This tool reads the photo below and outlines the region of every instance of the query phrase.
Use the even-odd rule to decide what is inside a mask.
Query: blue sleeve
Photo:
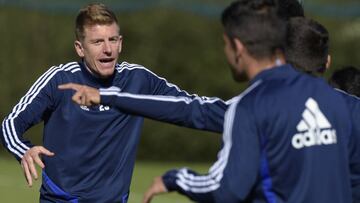
[[[223,137],[223,146],[218,155],[218,159],[206,175],[200,175],[195,172],[185,168],[178,170],[173,170],[169,171],[163,175],[163,180],[165,185],[169,191],[177,191],[193,200],[197,202],[208,202],[229,203],[242,202],[247,198],[254,187],[259,174],[260,160],[260,145],[256,125],[252,116],[248,109],[240,105],[231,105],[226,113]]]
[[[38,123],[43,120],[49,115],[50,111],[55,106],[54,98],[52,94],[57,90],[57,85],[55,82],[54,77],[59,68],[53,67],[41,76],[32,86],[25,95],[20,100],[9,115],[2,121],[0,136],[2,143],[7,150],[14,155],[17,160],[21,160],[26,151],[33,146],[30,141],[26,140],[23,136],[24,132],[32,126]]]
[[[114,88],[110,88],[108,89],[100,89],[101,103],[107,105],[112,106],[126,112],[133,114],[138,115],[157,120],[192,128],[205,130],[222,133],[224,116],[227,107],[228,107],[226,103],[220,99],[216,98],[206,98],[194,97],[194,98],[182,96],[145,95],[140,95],[120,92]]]
[[[115,87],[107,89],[100,89],[101,99],[101,103],[105,105],[112,106],[128,113],[143,116],[152,119],[192,128],[206,130],[214,132],[222,132],[224,114],[229,104],[218,98],[199,97],[195,94],[191,95],[185,91],[170,83],[165,79],[158,76],[142,66],[135,64],[122,63],[123,68],[128,70],[122,72],[128,79],[128,81],[136,81],[136,83],[131,83],[131,88],[126,88],[126,92]]]

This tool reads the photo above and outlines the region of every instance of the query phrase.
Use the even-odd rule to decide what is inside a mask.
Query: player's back
[[[350,118],[347,105],[341,96],[320,79],[303,74],[293,70],[291,66],[287,65],[261,72],[253,81],[261,84],[248,95],[242,99],[239,104],[248,106],[253,113],[261,150],[260,166],[256,185],[249,198],[251,202],[341,202],[351,202],[350,179],[348,169],[348,158],[347,145],[351,130]]]

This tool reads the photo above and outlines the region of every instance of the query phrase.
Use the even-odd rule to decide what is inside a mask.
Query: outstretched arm
[[[224,115],[228,105],[227,103],[217,98],[210,99],[206,99],[199,97],[173,96],[159,95],[146,95],[126,93],[121,92],[119,88],[114,87],[98,90],[94,88],[82,85],[69,83],[69,84],[60,85],[59,88],[63,90],[67,89],[71,89],[76,91],[73,97],[73,101],[80,105],[96,105],[100,103],[106,105],[112,106],[126,112],[147,117],[153,119],[188,127],[216,132],[222,132],[223,126]]]

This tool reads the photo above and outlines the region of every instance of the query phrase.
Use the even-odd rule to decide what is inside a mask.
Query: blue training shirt
[[[205,103],[192,99],[168,97],[156,98],[150,95],[137,95],[109,90],[101,90],[101,101],[121,109],[127,109],[132,113],[143,115],[156,119],[161,114],[163,121],[173,122],[179,120],[194,124],[205,124],[204,129],[215,131],[222,131],[218,124],[222,120],[221,111],[226,109],[223,137],[223,146],[218,155],[218,159],[210,169],[208,174],[200,175],[189,169],[171,170],[163,176],[164,183],[170,191],[175,190],[181,192],[197,202],[224,202],[228,203],[237,202],[330,202],[351,202],[350,176],[349,171],[348,145],[352,129],[348,106],[342,96],[337,93],[322,80],[297,72],[289,64],[261,72],[251,81],[251,85],[244,93],[224,104],[210,103]],[[172,109],[173,115],[169,117],[166,113],[167,108]],[[165,109],[147,108],[155,105],[163,106]],[[211,129],[205,123],[215,123]],[[129,102],[134,105],[128,106]]]
[[[137,94],[158,95],[179,96],[196,99],[205,103],[222,101],[218,99],[213,99],[191,95],[156,75],[142,66],[125,62],[116,65],[114,76],[105,80],[94,77],[86,68],[83,63],[73,62],[52,67],[37,80],[2,123],[0,132],[3,145],[20,161],[26,151],[33,146],[30,141],[24,139],[23,134],[27,129],[44,120],[43,146],[56,154],[54,157],[43,157],[45,168],[43,172],[43,180],[41,190],[41,201],[64,202],[126,202],[129,194],[129,189],[135,158],[135,154],[144,117],[133,115],[106,105],[101,105],[89,107],[85,106],[80,106],[72,102],[71,98],[74,92],[70,90],[64,91],[58,89],[58,85],[66,83],[77,83],[99,88],[115,87],[127,92]]]
[[[200,202],[223,202],[232,203],[245,201],[252,202],[265,202],[276,203],[289,202],[294,203],[299,202],[351,202],[351,192],[347,146],[351,132],[350,116],[347,105],[343,98],[338,94],[322,80],[296,72],[289,64],[260,72],[251,82],[251,86],[242,94],[238,96],[236,100],[226,111],[223,136],[223,147],[218,155],[218,159],[206,175],[199,175],[188,169],[170,171],[162,177],[168,189],[180,191],[194,200]]]
[[[287,65],[262,72],[253,79],[249,88],[242,94],[237,97],[237,101],[226,112],[223,137],[223,148],[219,153],[217,162],[211,167],[208,175],[199,175],[186,169],[177,170],[168,172],[163,178],[167,187],[171,190],[177,190],[200,202],[225,202],[229,203],[245,201],[256,202],[351,202],[350,179],[348,169],[348,157],[347,146],[351,131],[350,117],[347,104],[342,97],[338,94],[322,80],[299,73]]]

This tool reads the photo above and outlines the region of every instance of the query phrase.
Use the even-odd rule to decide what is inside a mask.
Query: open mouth
[[[114,61],[114,58],[106,58],[98,60],[102,63],[110,63]]]

